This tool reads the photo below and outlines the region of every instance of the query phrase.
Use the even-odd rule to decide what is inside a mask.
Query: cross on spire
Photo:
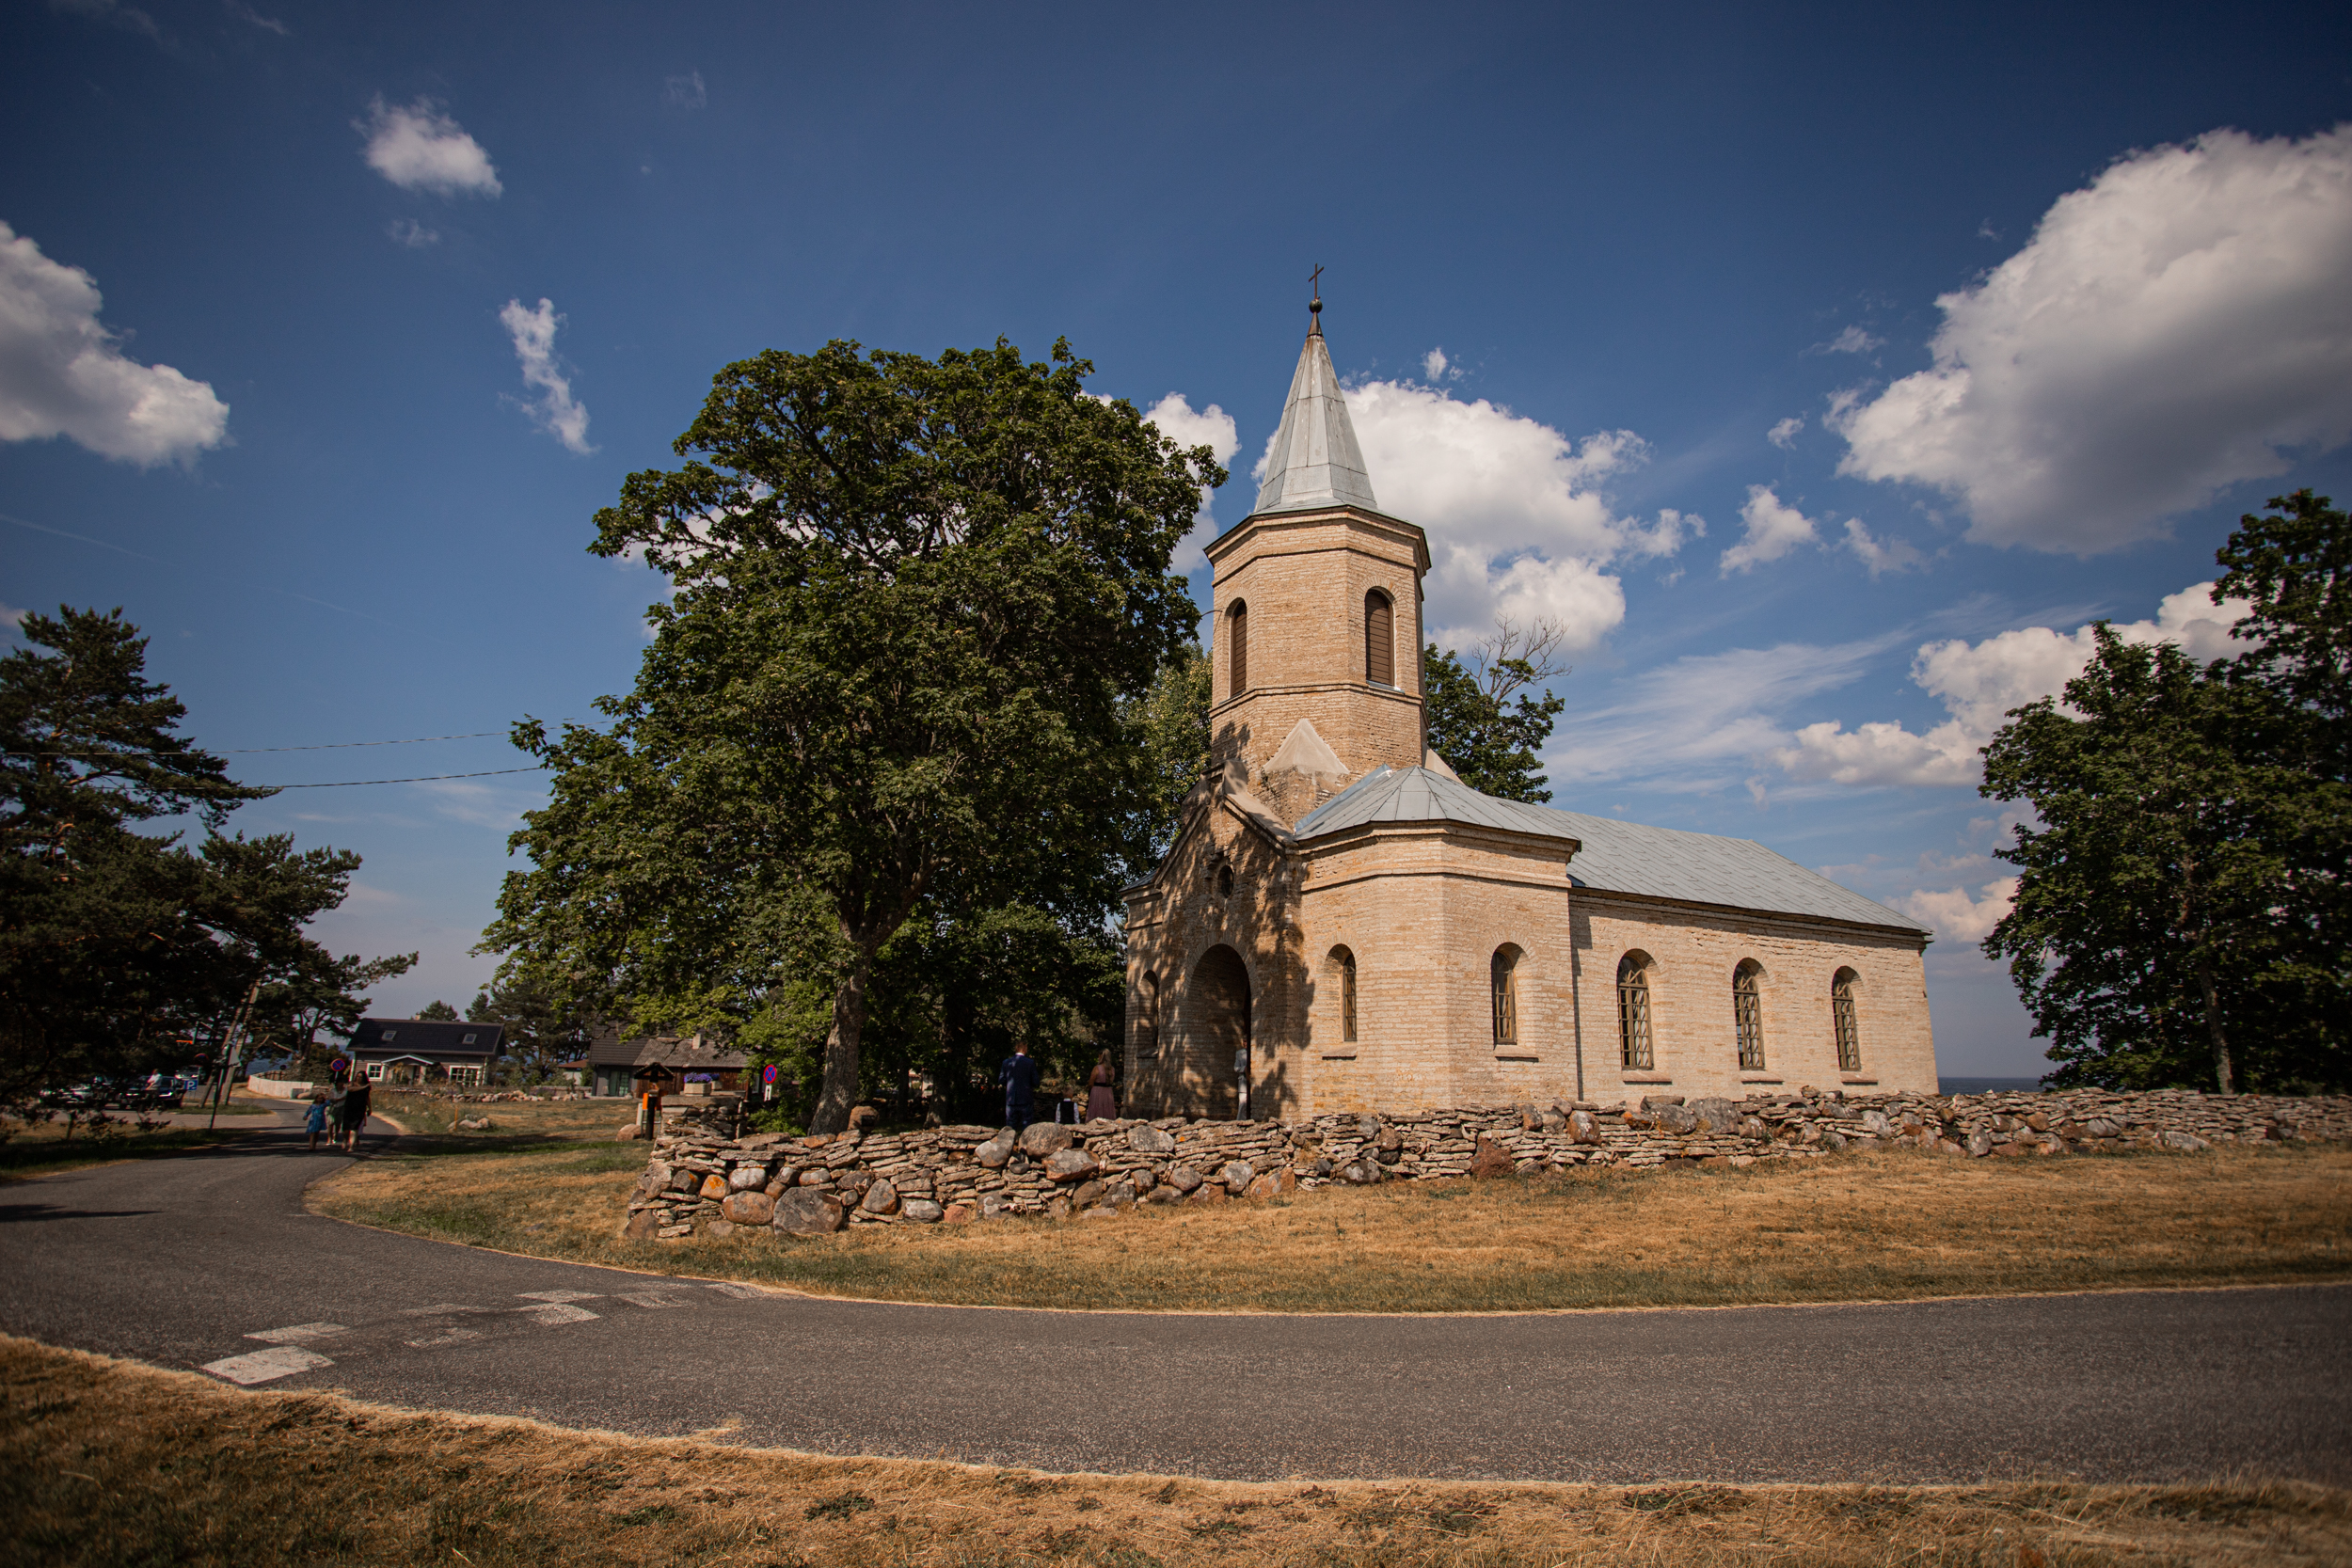
[[[1319,316],[1322,306],[1319,291],[1319,278],[1324,267],[1317,263],[1311,276],[1311,335],[1320,335],[1320,323]]]

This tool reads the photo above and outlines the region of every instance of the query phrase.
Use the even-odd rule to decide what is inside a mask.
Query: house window
[[[1372,683],[1391,686],[1395,685],[1392,601],[1385,592],[1375,588],[1366,594],[1364,607],[1366,677]]]
[[[467,1032],[462,1036],[461,1044],[469,1046],[472,1045],[476,1042],[477,1035],[473,1032]]]
[[[1236,601],[1231,607],[1228,613],[1229,697],[1239,697],[1248,689],[1248,612],[1246,602]]]
[[[1626,1069],[1651,1070],[1654,1066],[1650,1015],[1650,996],[1646,979],[1647,959],[1640,954],[1629,954],[1621,960],[1617,973],[1618,1002],[1622,1065]]]
[[[1343,1043],[1355,1043],[1358,1038],[1358,1008],[1357,962],[1351,951],[1344,946],[1338,946],[1331,951],[1330,963],[1338,992],[1340,1037]]]
[[[1741,962],[1735,971],[1733,991],[1740,1069],[1760,1071],[1766,1067],[1758,984],[1761,969],[1752,958]]]
[[[1507,944],[1494,953],[1490,965],[1490,981],[1494,1043],[1498,1046],[1516,1045],[1518,1039],[1516,985],[1516,966],[1519,951]]]
[[[387,1028],[381,1032],[381,1039],[388,1043],[394,1040],[397,1033],[396,1029]]]
[[[1855,1002],[1853,991],[1858,975],[1851,969],[1840,968],[1833,978],[1832,997],[1834,1021],[1839,1069],[1846,1072],[1861,1071],[1862,1063]]]
[[[372,1081],[380,1080],[385,1076],[386,1064],[379,1062],[371,1062],[366,1065],[365,1072],[367,1077]]]

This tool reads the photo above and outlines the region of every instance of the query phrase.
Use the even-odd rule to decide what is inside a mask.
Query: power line
[[[410,744],[501,735],[507,732],[467,732],[463,734],[377,741],[304,745],[269,748],[217,749],[217,754],[253,754]],[[92,752],[30,752],[11,751],[4,753],[10,756],[90,757],[130,757],[185,756],[185,752],[115,751]]]
[[[365,785],[483,777],[545,770],[544,765],[531,767],[462,773],[366,781],[344,781],[326,783],[246,786],[277,790],[319,787],[349,787]]]

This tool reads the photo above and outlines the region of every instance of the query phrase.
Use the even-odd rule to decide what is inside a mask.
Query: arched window
[[[1733,990],[1739,1066],[1742,1070],[1762,1070],[1766,1066],[1758,983],[1761,968],[1754,959],[1741,960],[1735,971]]]
[[[1234,876],[1231,864],[1220,864],[1217,870],[1216,877],[1217,893],[1220,897],[1230,897],[1234,888]]]
[[[1840,968],[1833,978],[1832,995],[1833,1012],[1839,1069],[1848,1072],[1861,1071],[1862,1062],[1854,992],[1854,987],[1859,975],[1850,968]]]
[[[1490,964],[1490,976],[1494,1042],[1498,1047],[1518,1044],[1518,1011],[1516,989],[1516,967],[1519,951],[1507,944],[1495,952]]]
[[[1626,1069],[1649,1070],[1654,1067],[1650,1017],[1650,998],[1646,976],[1648,959],[1636,952],[1622,958],[1617,971],[1619,1020],[1622,1065]]]
[[[1237,697],[1248,690],[1248,612],[1246,602],[1234,601],[1228,610],[1228,648],[1229,697]]]
[[[1340,1037],[1343,1043],[1354,1043],[1358,1040],[1357,961],[1351,951],[1343,945],[1333,947],[1329,957],[1330,970],[1337,988]]]
[[[1159,986],[1155,972],[1146,971],[1140,980],[1137,1034],[1137,1054],[1149,1058],[1156,1054],[1158,1040]]]
[[[1375,588],[1366,593],[1364,606],[1365,647],[1365,669],[1369,682],[1391,686],[1395,685],[1393,615],[1392,601],[1385,592]]]

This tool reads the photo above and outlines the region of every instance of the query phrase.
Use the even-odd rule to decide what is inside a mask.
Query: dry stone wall
[[[1012,1130],[960,1125],[901,1133],[729,1137],[712,1121],[672,1117],[630,1200],[626,1236],[667,1240],[765,1228],[784,1234],[828,1234],[852,1226],[959,1223],[1018,1215],[1108,1217],[1137,1205],[1211,1204],[1325,1186],[1524,1174],[1592,1166],[1637,1169],[1699,1163],[1744,1166],[1765,1160],[1802,1160],[1850,1148],[1903,1147],[1957,1158],[2041,1157],[2144,1149],[2195,1152],[2224,1142],[2352,1140],[2352,1098],[2215,1097],[2187,1092],[2122,1093],[2090,1090],[1945,1097],[1905,1094],[1861,1098],[1808,1094],[1740,1101],[1649,1096],[1637,1104],[1555,1103],[1375,1116],[1326,1116],[1296,1123],[1125,1119]]]

